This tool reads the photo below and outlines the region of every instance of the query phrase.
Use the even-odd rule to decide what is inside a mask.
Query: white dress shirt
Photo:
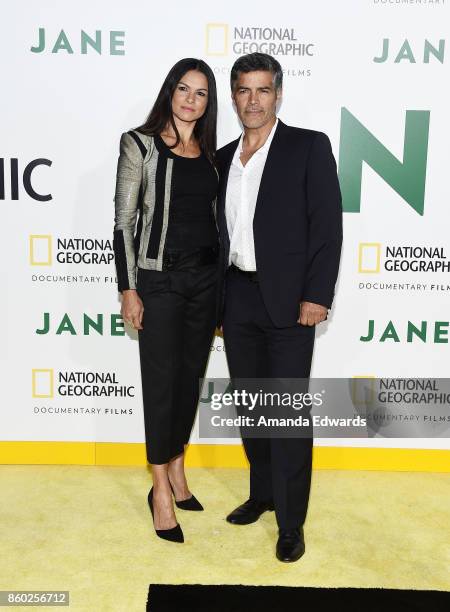
[[[253,228],[253,221],[259,188],[270,145],[278,124],[278,117],[264,145],[257,150],[243,167],[240,156],[242,152],[244,133],[242,134],[231,164],[227,184],[225,210],[228,233],[230,240],[229,264],[233,264],[243,270],[248,271],[256,271],[256,267]]]

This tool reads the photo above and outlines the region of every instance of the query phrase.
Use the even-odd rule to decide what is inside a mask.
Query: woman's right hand
[[[135,289],[130,289],[122,291],[122,298],[121,315],[124,321],[135,329],[143,329],[142,322],[144,310],[143,303]]]

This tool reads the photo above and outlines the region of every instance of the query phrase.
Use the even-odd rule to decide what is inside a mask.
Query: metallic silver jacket
[[[120,140],[120,153],[118,161],[115,194],[115,215],[113,244],[114,248],[119,291],[136,288],[136,277],[137,267],[152,270],[162,270],[166,234],[169,220],[173,163],[174,159],[160,154],[155,145],[152,137],[131,130],[122,134]],[[213,202],[213,211],[216,216],[216,202]]]

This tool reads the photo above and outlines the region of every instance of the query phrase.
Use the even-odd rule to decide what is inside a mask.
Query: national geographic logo
[[[382,270],[389,272],[411,272],[415,273],[419,272],[434,273],[450,273],[450,264],[442,246],[409,246],[387,245],[384,246],[380,243],[360,243],[358,251],[358,273],[378,273]]]
[[[55,237],[49,234],[31,234],[29,238],[28,253],[30,266],[43,269],[41,273],[32,273],[32,282],[84,284],[105,283],[113,284],[117,282],[115,276],[106,275],[102,276],[98,275],[94,276],[86,274],[59,274],[53,273],[49,274],[44,272],[45,268],[67,265],[76,267],[81,266],[94,266],[98,267],[109,266],[114,260],[112,240],[106,239],[82,237]]]
[[[35,266],[50,266],[54,263],[65,264],[84,264],[95,265],[110,264],[114,259],[114,255],[111,240],[91,238],[66,238],[56,237],[55,252],[53,257],[53,239],[52,235],[29,235],[29,245],[30,265]]]
[[[213,56],[241,55],[256,52],[265,53],[275,56],[314,56],[314,43],[301,40],[293,27],[271,27],[232,25],[221,23],[210,23],[206,25],[205,44],[206,55]]]
[[[406,245],[384,245],[378,242],[364,242],[358,244],[358,274],[377,275],[392,274],[396,276],[400,274],[426,275],[427,280],[431,274],[441,275],[450,273],[450,262],[447,257],[444,247],[440,246]],[[437,283],[408,282],[400,280],[395,282],[384,282],[380,281],[368,282],[359,282],[358,289],[381,290],[435,291],[450,291],[450,287],[448,283],[441,284]]]
[[[31,52],[37,54],[45,53],[50,54],[71,55],[75,54],[84,55],[96,53],[98,55],[122,56],[125,55],[124,44],[125,31],[117,31],[113,30],[106,32],[102,32],[102,30],[95,30],[89,33],[83,30],[76,33],[67,34],[65,30],[61,29],[57,34],[53,32],[48,34],[46,28],[39,28],[37,35],[37,43],[29,48]]]
[[[378,378],[365,376],[353,378],[352,401],[359,415],[365,418],[372,433],[384,437],[409,437],[413,438],[424,437],[448,436],[448,425],[450,421],[449,407],[450,401],[450,379]]]
[[[135,398],[135,386],[120,384],[116,372],[80,371],[57,371],[52,368],[39,368],[37,369],[32,369],[32,398],[39,399],[50,399],[56,397],[67,397],[78,398],[82,397],[97,398]]]

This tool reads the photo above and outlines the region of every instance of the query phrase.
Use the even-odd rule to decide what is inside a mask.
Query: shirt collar
[[[258,149],[255,153],[260,153],[265,152],[269,148],[274,136],[279,121],[278,116],[263,146]],[[241,135],[236,152],[235,157],[240,157],[241,151],[242,153],[243,140],[245,133],[244,131]]]

